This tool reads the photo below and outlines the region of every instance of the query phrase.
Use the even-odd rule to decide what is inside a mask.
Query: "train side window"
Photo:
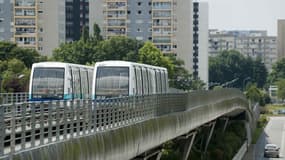
[[[162,93],[165,93],[165,80],[164,71],[159,72],[161,73],[161,77],[162,89]]]
[[[161,75],[159,70],[157,71],[158,85],[158,92],[161,93]]]
[[[81,89],[80,74],[79,69],[75,67],[73,67],[73,78],[74,90],[73,95],[74,93],[74,98],[80,99],[81,97]]]
[[[89,88],[88,84],[89,86],[88,81],[87,70],[84,70],[80,69],[80,73],[81,77],[80,75],[81,81],[80,79],[81,83],[82,94],[82,98],[87,99],[89,97],[88,86]]]
[[[148,93],[148,82],[147,73],[145,68],[142,68],[142,72],[143,86],[144,95],[147,95]]]
[[[169,88],[168,79],[168,74],[169,73],[165,72],[165,76],[166,88],[166,92],[168,92],[168,86]]]
[[[155,94],[156,92],[156,83],[155,70],[153,69],[151,69],[151,79],[152,89],[152,93]]]
[[[92,94],[91,96],[92,92],[92,88],[93,84],[92,86],[93,80],[93,71],[94,70],[90,69],[88,71],[88,80],[89,88],[88,86],[89,94],[89,98],[91,98]]]
[[[70,93],[72,97],[73,100],[74,96],[74,89],[73,76],[73,72],[72,67],[69,67],[70,77],[71,77],[70,80],[71,92]]]
[[[142,95],[142,83],[141,72],[140,68],[136,67],[136,72],[137,76],[136,74],[137,78],[136,81],[137,79],[137,91],[138,95]]]
[[[137,90],[138,83],[137,76],[136,69],[134,66],[133,69],[134,73],[133,71],[134,75],[134,84],[135,82],[134,87],[134,92],[133,90],[134,93],[132,94],[137,95],[138,95],[138,88]]]
[[[153,92],[153,85],[152,80],[151,69],[148,68],[147,70],[148,76],[148,82],[149,94],[152,94]]]

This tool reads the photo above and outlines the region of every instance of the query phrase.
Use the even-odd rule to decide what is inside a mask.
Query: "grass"
[[[257,126],[253,134],[252,139],[252,143],[255,144],[256,144],[257,141],[263,131],[263,130],[266,125],[268,121],[268,119],[267,115],[261,114],[259,119],[257,123]]]
[[[283,109],[285,109],[285,105],[278,105],[271,104],[267,105],[265,107],[261,107],[261,112],[264,114],[260,114],[260,117],[257,123],[257,125],[256,129],[253,134],[252,141],[253,144],[256,144],[257,141],[264,129],[264,128],[267,124],[269,116],[282,116],[277,114],[276,114],[278,110]],[[285,116],[284,114],[283,116]]]

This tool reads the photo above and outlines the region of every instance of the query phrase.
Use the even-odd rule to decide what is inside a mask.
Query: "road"
[[[279,158],[265,158],[263,157],[264,147],[267,143],[273,143],[280,147],[280,159],[285,160],[285,117],[270,117],[270,118],[269,122],[265,128],[264,132],[260,137],[256,145],[255,146],[255,152],[253,155],[255,158],[255,160],[264,160],[273,159],[277,159]]]

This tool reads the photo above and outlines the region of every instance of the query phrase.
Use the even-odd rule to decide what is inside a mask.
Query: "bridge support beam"
[[[215,127],[216,121],[213,122],[209,124],[211,126],[211,130],[207,139],[204,151],[204,156],[206,154],[208,146],[210,141]]]
[[[139,156],[134,158],[134,159],[131,160],[160,160],[161,156],[162,156],[162,152],[161,148],[156,148],[158,149],[154,149],[150,151],[146,152]]]
[[[197,131],[193,132],[192,132],[188,134],[185,136],[186,142],[184,146],[184,150],[182,160],[188,160],[189,156],[193,143],[195,139],[195,137],[197,133]]]
[[[225,122],[223,129],[223,132],[225,132],[227,126],[229,121],[229,118],[228,117],[225,117],[221,119],[226,121]]]

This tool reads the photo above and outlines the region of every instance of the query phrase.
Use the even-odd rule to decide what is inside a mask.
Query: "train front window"
[[[127,67],[98,67],[97,69],[96,82],[95,95],[97,98],[100,97],[106,98],[113,97],[128,96],[129,94],[129,68]]]
[[[64,90],[64,72],[65,72],[64,68],[35,68],[34,71],[33,75],[32,94],[32,98],[39,99],[61,99],[63,98]]]

